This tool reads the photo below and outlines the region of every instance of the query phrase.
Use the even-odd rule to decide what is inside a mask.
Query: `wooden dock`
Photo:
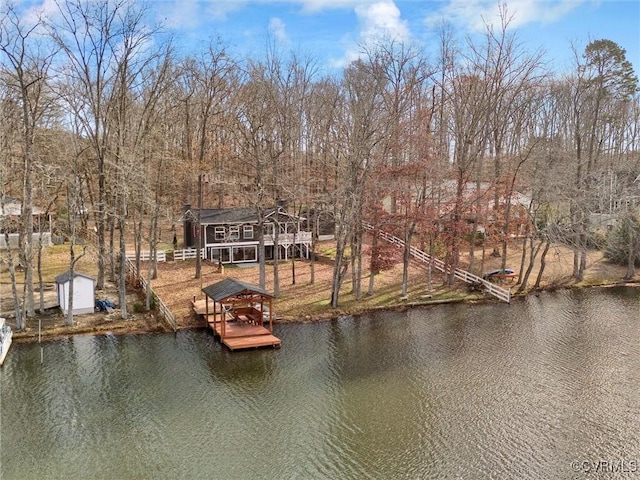
[[[262,318],[259,322],[251,320],[244,315],[234,315],[230,312],[223,313],[219,302],[215,306],[210,302],[207,307],[206,299],[198,300],[193,299],[192,304],[193,308],[196,313],[204,318],[210,328],[215,336],[220,338],[222,344],[226,345],[232,351],[237,350],[264,347],[270,347],[279,348],[281,345],[281,340],[277,337],[273,335],[271,331],[263,326]],[[238,320],[247,318],[245,322]]]
[[[232,321],[226,321],[224,328],[224,337],[222,330],[222,322],[215,319],[220,315],[209,315],[208,324],[212,330],[215,336],[219,337],[222,343],[227,346],[230,350],[236,350],[270,346],[277,348],[281,346],[281,340],[275,336],[266,328],[260,325],[255,325],[248,323]]]
[[[235,350],[270,346],[277,348],[281,346],[281,342],[279,338],[274,336],[267,328],[257,325],[246,324],[237,322],[226,322],[224,338],[222,337],[221,322],[212,321],[209,325],[215,335],[221,338],[221,342],[231,350]]]

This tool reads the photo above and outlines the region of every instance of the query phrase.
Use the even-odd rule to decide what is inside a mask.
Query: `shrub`
[[[629,252],[629,247],[633,249],[632,253],[635,257],[635,264],[638,265],[640,256],[640,220],[636,214],[629,212],[621,216],[615,228],[609,233],[604,251],[604,255],[606,259],[614,263],[624,265],[628,264]]]

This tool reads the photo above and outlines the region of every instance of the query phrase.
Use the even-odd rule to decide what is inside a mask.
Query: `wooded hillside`
[[[481,40],[460,42],[444,29],[438,58],[427,58],[418,46],[393,41],[362,47],[362,54],[338,75],[324,73],[314,59],[270,47],[251,58],[236,58],[222,40],[211,41],[205,50],[180,58],[160,28],[145,24],[145,11],[135,2],[65,0],[48,18],[25,20],[9,6],[0,15],[0,207],[11,197],[21,202],[20,217],[1,216],[3,234],[20,233],[20,245],[4,254],[15,286],[17,264],[24,266],[26,288],[17,316],[35,314],[33,287],[37,282],[38,246],[29,233],[43,227],[34,224],[34,206],[53,214],[53,233],[68,240],[71,271],[83,251],[78,240],[89,241],[87,228],[97,245],[99,289],[107,277],[118,281],[122,297],[126,294],[124,261],[128,238],[133,238],[137,249],[156,249],[159,225],[176,225],[184,204],[209,208],[235,206],[253,207],[259,212],[280,202],[312,223],[320,212],[329,212],[335,220],[336,247],[331,306],[337,307],[341,285],[349,269],[356,298],[367,293],[361,284],[364,257],[372,273],[387,268],[383,246],[376,241],[363,253],[364,222],[443,258],[450,265],[482,273],[488,238],[506,267],[509,240],[517,237],[523,246],[520,285],[537,281],[527,274],[555,242],[574,249],[574,277],[583,277],[588,249],[615,243],[618,261],[626,261],[630,277],[640,250],[638,213],[640,193],[640,102],[637,78],[621,47],[607,39],[594,40],[584,47],[572,46],[576,60],[569,72],[550,72],[542,53],[520,43],[504,19],[501,28],[488,28]],[[407,277],[408,249],[403,260]],[[460,265],[461,251],[469,261]]]

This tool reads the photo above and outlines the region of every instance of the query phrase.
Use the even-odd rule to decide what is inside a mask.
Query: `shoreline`
[[[132,335],[176,332],[156,316],[155,312],[150,312],[141,318],[137,314],[126,320],[104,320],[99,322],[85,323],[80,316],[77,324],[72,326],[58,325],[51,327],[43,327],[39,333],[38,328],[29,327],[23,331],[14,331],[13,336],[14,343],[46,343],[81,335]],[[321,314],[299,318],[282,318],[273,322],[278,325],[299,324],[334,321],[345,316],[352,316],[356,317],[380,311],[394,312],[403,312],[411,309],[430,306],[453,304],[474,304],[503,303],[496,299],[486,296],[479,296],[471,294],[462,297],[445,299],[425,299],[424,301],[402,302],[395,304],[336,312],[325,315]],[[616,282],[603,281],[599,283],[555,285],[548,285],[540,289],[519,294],[512,294],[512,299],[522,299],[531,295],[562,290],[584,289],[589,288],[640,287],[640,281],[636,280],[626,281],[621,280]],[[206,329],[207,325],[202,321],[195,320],[186,325],[180,326],[176,331],[192,329]]]

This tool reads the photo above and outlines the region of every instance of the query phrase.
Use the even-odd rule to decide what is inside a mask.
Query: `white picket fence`
[[[140,251],[140,261],[147,261],[151,260],[151,251]],[[166,252],[160,250],[156,252],[157,262],[166,262]],[[127,252],[126,257],[130,260],[135,260],[136,256],[135,252]]]
[[[456,268],[454,272],[455,278],[459,279],[468,284],[482,284],[487,293],[505,302],[510,303],[510,297],[511,293],[510,289],[506,289],[480,277],[462,269]],[[441,260],[431,256],[414,246],[410,246],[410,253],[413,257],[425,264],[431,264],[438,270],[446,274],[451,273],[451,267]],[[405,242],[399,238],[382,231],[378,231],[381,238],[388,242],[404,248]],[[363,223],[365,230],[370,231],[375,230],[371,224]]]
[[[174,250],[174,260],[182,260],[197,259],[197,248],[189,248],[188,249]],[[206,253],[204,247],[201,250],[201,258],[204,259],[206,258]]]
[[[174,250],[173,255],[173,260],[189,260],[196,259],[197,255],[197,248],[189,248],[187,249]],[[160,250],[156,252],[157,260],[159,262],[167,262],[167,255],[165,251]],[[152,258],[149,251],[140,251],[140,260],[144,261],[148,261]],[[133,261],[135,260],[135,252],[127,252],[126,258]],[[201,251],[201,258],[206,259],[204,247]]]

